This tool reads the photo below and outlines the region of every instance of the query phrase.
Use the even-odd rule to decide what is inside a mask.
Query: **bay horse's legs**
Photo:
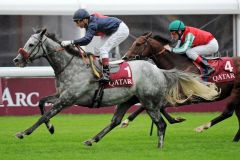
[[[165,108],[161,108],[160,111],[170,124],[173,124],[182,122],[186,120],[185,118],[181,117],[179,117],[173,118],[170,114],[166,112]]]
[[[63,108],[60,103],[57,103],[53,105],[53,107],[46,112],[44,114],[34,125],[22,132],[17,133],[16,136],[17,138],[22,139],[23,139],[25,135],[29,135],[43,123],[44,123],[50,120],[50,118],[51,118],[60,112]]]
[[[211,121],[204,124],[196,128],[195,127],[195,131],[201,133],[199,132],[203,132],[203,131],[208,129],[214,125],[232,116],[234,111],[234,106],[230,103],[229,103],[222,113],[222,114],[212,120]]]
[[[146,110],[150,117],[157,127],[158,133],[158,148],[163,148],[163,146],[165,134],[166,129],[167,125],[166,123],[162,117],[159,111],[160,110],[155,109],[157,110]]]
[[[139,108],[128,116],[128,118],[124,120],[121,124],[121,128],[124,128],[128,126],[130,121],[132,121],[141,113],[145,110],[143,107],[141,107]]]
[[[165,108],[162,108],[160,111],[170,124],[179,123],[184,121],[187,119],[180,117],[174,118],[169,114],[166,112]],[[123,128],[128,126],[130,121],[133,121],[139,114],[145,110],[143,107],[141,107],[128,116],[128,118],[121,123],[121,127]]]
[[[235,109],[235,113],[238,119],[238,123],[239,127],[237,132],[233,140],[234,142],[238,142],[240,139],[240,106],[239,106]]]
[[[132,100],[134,101],[128,101],[124,103],[118,105],[116,109],[110,124],[106,127],[90,140],[85,141],[84,144],[88,146],[92,146],[93,142],[97,142],[99,141],[108,133],[118,125],[121,123],[123,117],[129,108],[133,105],[139,102]]]
[[[201,132],[207,129],[208,129],[218,123],[232,116],[234,112],[234,111],[240,104],[240,98],[239,100],[240,93],[240,89],[239,84],[235,84],[231,94],[229,98],[229,102],[228,102],[226,107],[222,113],[222,114],[215,118],[209,122],[202,125],[196,128],[195,129],[196,132]]]
[[[58,97],[59,97],[58,93],[57,95],[48,96],[43,98],[39,101],[39,108],[42,116],[46,111],[45,108],[45,103],[50,103],[54,104]],[[50,123],[50,119],[49,121],[46,121],[45,124],[49,132],[52,134],[54,133],[54,126]]]
[[[211,120],[211,121],[204,124],[196,128],[195,127],[195,131],[201,133],[199,132],[203,132],[203,131],[208,129],[218,123],[232,116],[234,111],[234,107],[235,107],[232,103],[228,103],[227,107],[226,107],[222,113],[222,114]]]

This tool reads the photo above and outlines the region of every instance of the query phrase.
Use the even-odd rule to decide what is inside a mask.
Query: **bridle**
[[[149,56],[144,56],[143,54],[145,50],[146,50],[148,45],[150,46],[150,52],[153,53],[157,52],[156,54],[159,55],[165,52],[167,50],[164,48],[160,51],[159,52],[155,51],[155,49],[154,49],[149,41],[150,41],[149,38],[144,38],[145,41],[143,45],[145,46],[143,47],[141,52],[138,52],[142,54],[138,54],[134,56],[132,56],[131,60],[140,60],[147,59],[151,57],[153,57],[156,55],[154,54],[152,54],[152,55],[148,57]]]
[[[28,52],[22,48],[20,48],[18,52],[19,52],[19,53],[24,59],[26,63],[31,63],[40,50],[40,47],[43,51],[43,57],[44,57],[48,60],[50,65],[54,68],[54,64],[53,59],[48,55],[50,55],[57,52],[62,51],[65,49],[63,48],[58,48],[49,53],[49,51],[48,53],[44,47],[44,42],[45,42],[47,38],[46,36],[44,40],[43,41],[41,36],[41,39],[38,38],[34,36],[32,37],[38,40],[38,42],[35,46],[31,51],[32,52]],[[74,57],[74,55],[72,55],[72,56],[65,66],[59,71],[57,73],[55,68],[54,70],[55,72],[56,77],[57,76],[64,71],[66,67],[70,64]],[[37,48],[37,50],[34,55],[33,53]]]

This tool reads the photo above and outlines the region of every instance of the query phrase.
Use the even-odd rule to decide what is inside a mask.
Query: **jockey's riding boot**
[[[206,71],[204,75],[204,76],[208,76],[214,72],[216,70],[210,65],[209,64],[207,61],[208,60],[204,61],[203,60],[202,64],[201,64]]]
[[[210,65],[209,64],[207,61],[207,60],[204,59],[200,56],[199,55],[196,61],[203,69],[204,67],[205,72],[203,76],[205,77],[210,75],[211,74],[216,70]]]
[[[102,66],[103,64],[102,69],[103,72],[101,73],[103,74],[100,80],[100,82],[106,83],[110,81],[110,74],[109,63],[109,59],[107,58],[103,58],[102,61]]]

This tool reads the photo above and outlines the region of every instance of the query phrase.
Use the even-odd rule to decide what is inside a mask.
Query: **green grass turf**
[[[58,115],[52,119],[55,129],[55,135],[49,134],[44,125],[40,126],[32,135],[26,137],[22,140],[15,138],[15,133],[24,130],[35,122],[39,116],[11,117],[0,117],[0,160],[7,160],[75,160],[140,160],[144,159],[149,160],[223,160],[240,160],[240,143],[233,143],[232,140],[237,130],[238,123],[235,115],[201,134],[197,134],[192,129],[218,115],[220,113],[176,113],[172,116],[183,116],[188,120],[180,124],[168,125],[165,139],[164,148],[161,150],[157,149],[157,143],[156,128],[154,128],[153,137],[148,136],[151,122],[148,116],[145,114],[140,115],[135,121],[130,124],[128,128],[122,129],[118,127],[112,131],[98,143],[94,143],[93,147],[88,147],[82,144],[82,142],[91,138],[110,122],[112,114],[86,115]]]

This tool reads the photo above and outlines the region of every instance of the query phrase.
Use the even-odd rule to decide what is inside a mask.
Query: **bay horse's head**
[[[152,38],[152,32],[145,34],[139,37],[134,41],[132,45],[125,54],[123,58],[124,59],[144,59],[148,57],[150,57],[154,54],[160,53],[158,54],[160,54],[165,51],[164,46],[166,44],[171,42],[158,36],[154,36],[156,37]]]
[[[46,33],[47,29],[43,29],[38,33],[36,33],[32,35],[31,36],[24,46],[24,48],[20,48],[18,51],[19,54],[18,54],[16,58],[13,59],[14,64],[17,66],[21,67],[25,67],[27,63],[29,63],[45,55],[46,53],[46,49],[44,45],[45,40],[46,42],[47,37],[43,35]]]

